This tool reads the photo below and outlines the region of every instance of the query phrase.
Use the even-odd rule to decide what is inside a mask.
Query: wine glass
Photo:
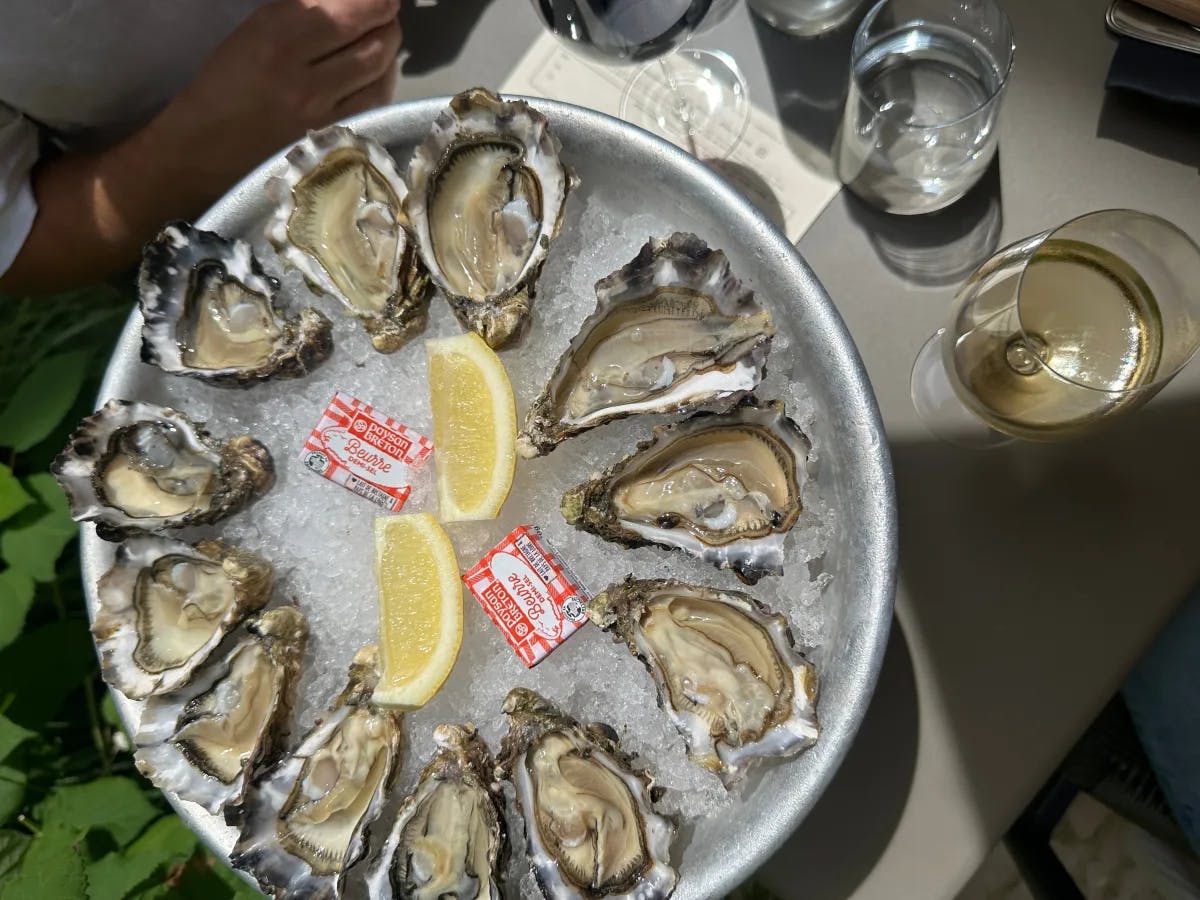
[[[1119,209],[1087,213],[1057,228],[1029,237],[1001,249],[971,276],[957,294],[948,323],[923,346],[912,369],[911,394],[919,415],[934,434],[955,443],[988,446],[1019,438],[1042,441],[1068,438],[1146,403],[1184,367],[1200,346],[1200,248],[1176,226],[1151,214]]]
[[[645,63],[627,82],[621,98],[620,117],[682,146],[695,156],[708,159],[725,159],[741,140],[749,121],[750,109],[745,79],[733,58],[724,52],[681,48],[693,35],[718,23],[733,7],[737,0],[532,0],[533,6],[551,32],[580,53],[604,62]]]

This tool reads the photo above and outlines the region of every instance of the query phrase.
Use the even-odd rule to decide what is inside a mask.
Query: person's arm
[[[141,247],[169,219],[196,216],[259,162],[311,129],[390,100],[400,36],[397,0],[275,0],[257,10],[214,51],[191,84],[148,124],[117,145],[92,153],[68,154],[36,165],[31,176],[38,209],[30,232],[10,267],[0,277],[0,292],[41,293],[102,279],[135,262]]]

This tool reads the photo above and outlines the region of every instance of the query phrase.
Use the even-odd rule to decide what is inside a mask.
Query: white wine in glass
[[[950,323],[927,344],[913,369],[913,400],[931,430],[945,437],[956,401],[1002,435],[1037,440],[1062,439],[1147,401],[1185,365],[1200,344],[1200,248],[1174,226],[1157,217],[1126,210],[1110,210],[1090,214],[1002,249],[970,277],[957,297]]]

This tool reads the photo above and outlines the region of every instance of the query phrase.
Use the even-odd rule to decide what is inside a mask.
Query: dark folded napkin
[[[1120,37],[1106,80],[1106,87],[1129,90],[1170,102],[1200,107],[1200,55],[1157,45],[1129,37]]]

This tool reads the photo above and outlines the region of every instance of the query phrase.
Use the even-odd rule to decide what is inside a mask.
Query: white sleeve
[[[37,127],[30,120],[0,102],[0,275],[7,271],[27,237],[34,221],[37,211],[30,180],[30,173],[37,160],[39,151],[39,136]]]

